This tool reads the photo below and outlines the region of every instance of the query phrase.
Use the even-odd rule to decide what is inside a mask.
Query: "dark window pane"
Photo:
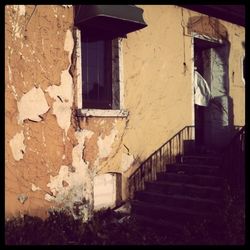
[[[94,39],[93,36],[84,35],[83,31],[82,44],[82,69],[83,91],[83,108],[95,108],[112,109],[112,40],[104,40]]]

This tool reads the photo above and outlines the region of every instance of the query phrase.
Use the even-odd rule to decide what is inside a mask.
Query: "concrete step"
[[[186,174],[192,174],[216,176],[220,176],[220,169],[218,166],[214,165],[203,165],[193,164],[181,163],[177,163],[175,164],[170,164],[166,165],[166,172],[170,172],[175,173],[179,172]]]
[[[221,161],[221,157],[220,156],[202,155],[182,155],[180,159],[181,162],[179,163],[190,163],[206,165],[220,165]]]
[[[157,180],[162,181],[181,182],[188,184],[194,184],[204,186],[220,186],[223,184],[224,180],[223,178],[211,175],[207,175],[191,174],[185,174],[181,171],[180,171],[176,173],[167,172],[163,173],[158,173],[157,176]]]
[[[149,203],[136,200],[132,200],[132,213],[137,215],[141,215],[153,219],[163,219],[169,222],[177,223],[181,223],[185,224],[189,222],[195,222],[200,221],[206,219],[219,220],[220,215],[216,213],[206,212],[198,212],[191,209],[175,207],[173,206],[164,206],[162,205]]]
[[[218,199],[222,198],[222,189],[217,187],[205,186],[195,185],[191,184],[187,184],[180,182],[160,181],[156,181],[154,182],[147,182],[145,183],[146,187],[145,190],[151,192],[155,192],[165,194],[173,194],[186,195],[192,197],[204,198],[209,199]]]
[[[144,191],[140,191],[135,194],[135,199],[141,201],[150,203],[155,204],[160,204],[166,206],[172,206],[185,208],[194,210],[195,211],[202,211],[219,212],[222,208],[222,202],[221,202],[217,200],[192,197],[177,194],[169,195],[154,192]]]

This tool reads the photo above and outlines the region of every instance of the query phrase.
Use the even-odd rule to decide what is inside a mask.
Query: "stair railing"
[[[185,142],[190,143],[189,148],[194,146],[195,130],[195,126],[186,126],[166,142],[158,149],[149,156],[128,179],[129,194],[131,199],[133,199],[135,192],[145,189],[145,181],[152,181],[157,179],[157,173],[166,171],[166,165],[175,163],[177,161],[178,157],[184,154],[184,149],[186,149]]]
[[[243,126],[234,136],[227,147],[223,150],[222,155],[222,160],[221,171],[223,176],[227,179],[232,195],[237,196],[241,193],[243,192],[244,194],[245,184],[245,126]]]

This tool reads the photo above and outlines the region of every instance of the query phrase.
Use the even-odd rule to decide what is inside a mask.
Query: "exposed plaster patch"
[[[85,140],[86,138],[90,138],[94,132],[85,130],[75,132],[75,136],[79,144],[75,146],[72,151],[72,160],[73,158],[72,166],[69,167],[64,165],[60,168],[58,176],[50,176],[50,181],[47,185],[50,189],[53,195],[46,194],[44,198],[48,201],[54,201],[60,204],[64,203],[64,206],[70,209],[75,218],[81,217],[85,220],[87,220],[89,215],[89,204],[92,204],[93,200],[92,195],[92,177],[88,167],[88,162],[83,160],[83,152]],[[76,213],[76,205],[78,210],[80,206],[80,214]],[[74,171],[70,171],[73,166]]]
[[[73,51],[74,45],[74,41],[72,33],[69,29],[68,31],[67,29],[66,36],[64,44],[64,50],[68,52],[69,52],[68,59],[69,57],[69,62],[71,62],[71,55]]]
[[[60,86],[56,86],[54,85],[47,88],[46,90],[49,94],[55,101],[53,104],[53,114],[56,116],[58,124],[61,128],[65,130],[65,134],[67,134],[67,132],[70,126],[71,118],[71,109],[73,102],[73,81],[71,76],[69,72],[70,64],[67,70],[62,71],[61,76],[61,84]],[[71,55],[73,50],[74,42],[71,31],[69,29],[66,34],[66,37],[64,45],[64,50],[68,52],[69,52],[69,63],[71,60]]]
[[[18,123],[21,124],[25,119],[29,119],[33,121],[38,121],[36,122],[43,120],[38,116],[47,112],[49,109],[46,99],[42,90],[40,87],[38,88],[33,87],[31,90],[22,96],[19,102],[17,102],[18,111],[19,111],[18,119]]]
[[[66,70],[62,72],[61,77],[61,84],[60,86],[56,86],[54,85],[47,88],[46,90],[49,94],[55,101],[53,104],[53,114],[56,116],[58,124],[63,130],[64,128],[66,135],[70,126],[71,118],[71,108],[73,101],[72,82],[73,84],[72,79],[68,71],[69,70]]]
[[[125,153],[122,154],[121,166],[121,170],[124,172],[128,170],[131,165],[134,161],[135,159],[133,155],[129,155]]]
[[[15,160],[18,161],[21,159],[23,159],[23,154],[24,156],[26,145],[25,147],[24,142],[23,144],[25,138],[22,130],[21,132],[16,134],[10,141],[9,143],[11,148],[12,153]]]
[[[118,130],[115,128],[113,128],[111,132],[108,136],[106,136],[103,138],[99,137],[97,142],[99,150],[99,158],[103,158],[108,157],[111,152],[112,148],[112,145],[118,133]]]
[[[32,183],[31,189],[33,192],[41,190],[41,189],[42,188],[38,187]]]
[[[78,145],[75,146],[72,151],[72,155],[73,161],[72,165],[75,166],[80,166],[84,164],[83,157],[82,158],[85,140],[86,138],[89,139],[93,134],[93,132],[89,130],[80,130],[82,131],[77,131],[75,132],[75,136],[78,142]]]

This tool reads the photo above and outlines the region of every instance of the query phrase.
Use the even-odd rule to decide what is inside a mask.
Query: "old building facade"
[[[96,43],[91,50],[89,39],[85,40],[84,27],[81,31],[74,23],[74,5],[5,5],[5,213],[7,218],[25,213],[45,217],[50,209],[68,208],[75,217],[81,217],[85,220],[91,216],[93,209],[116,205],[120,201],[128,199],[128,178],[150,154],[185,126],[196,124],[193,83],[194,79],[195,55],[201,59],[202,73],[209,85],[215,105],[209,108],[202,123],[204,127],[204,142],[209,149],[223,147],[234,126],[245,124],[245,84],[243,70],[245,27],[175,5],[143,5],[138,7],[143,10],[143,17],[147,26],[129,33],[124,37],[115,37],[110,45]],[[108,93],[99,100],[111,100],[106,104],[92,104],[90,92],[86,86],[93,91],[97,74],[91,73],[91,64],[87,55],[99,55],[108,48],[112,51],[109,59],[112,65],[104,69],[103,73],[98,73],[99,93],[106,93],[101,87],[101,78],[110,77],[111,87],[111,99]],[[103,60],[108,60],[105,53]],[[90,68],[84,68],[87,63]],[[108,76],[107,70],[112,71]]]

